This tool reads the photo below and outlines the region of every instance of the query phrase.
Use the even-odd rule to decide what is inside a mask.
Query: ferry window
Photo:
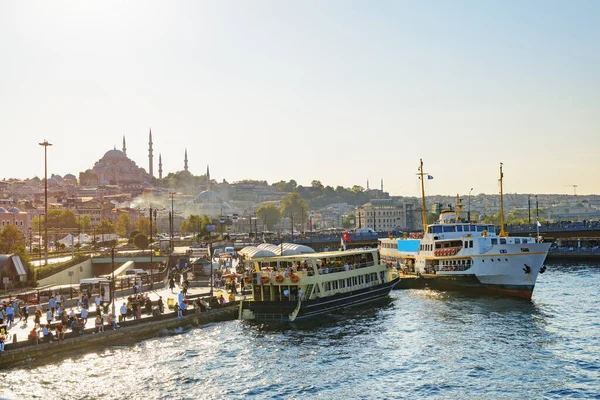
[[[365,275],[365,282],[368,283],[370,282],[370,275]]]
[[[432,233],[432,227],[428,227],[427,230],[428,233]]]
[[[488,233],[495,233],[495,229],[494,225],[490,225],[487,227]]]
[[[355,277],[353,278],[354,286],[357,286],[359,282],[358,277]]]
[[[353,286],[352,285],[352,280],[351,278],[347,278],[346,282],[346,286],[349,287]]]
[[[462,225],[458,225],[457,227],[456,225],[456,230],[457,232],[461,232],[463,231],[463,227]]]
[[[469,228],[469,230],[473,232],[476,231],[475,227],[474,225],[470,225]]]
[[[473,248],[473,240],[471,240],[469,241],[470,245],[470,246],[468,247]]]
[[[506,238],[500,238],[500,244],[506,244]]]
[[[454,232],[454,226],[443,226],[443,232]]]
[[[442,226],[432,226],[433,233],[442,233],[443,229],[442,231]]]
[[[520,244],[521,242],[520,238],[515,238],[514,241],[515,244]]]
[[[477,227],[476,225],[477,232],[481,232],[485,230],[486,230],[487,227],[482,225],[478,225]]]
[[[491,240],[491,244],[493,245],[497,245],[498,243],[498,242],[497,238],[492,238]]]

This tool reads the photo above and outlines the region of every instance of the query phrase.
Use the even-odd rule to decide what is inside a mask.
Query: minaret
[[[383,179],[381,179],[381,191],[383,194]]]
[[[209,167],[207,164],[206,180],[207,178],[206,189],[206,190],[210,190],[210,176]]]
[[[158,169],[159,176],[159,180],[162,180],[162,171],[163,173],[162,166],[162,162],[161,153],[159,153],[159,171]]]
[[[369,187],[369,181],[367,178],[367,185],[366,189],[367,191],[370,190]]]
[[[126,151],[126,142],[124,134],[123,137],[123,146],[122,150],[126,157],[127,154]]]
[[[152,177],[154,177],[153,172],[153,161],[152,136],[151,129],[150,127],[149,138],[149,175]]]
[[[187,171],[188,171],[188,162],[187,151],[187,147],[185,150],[184,166],[184,170]]]

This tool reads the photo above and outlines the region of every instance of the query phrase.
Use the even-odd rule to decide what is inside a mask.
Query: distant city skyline
[[[274,182],[293,179],[305,187],[317,179],[327,186],[381,186],[392,195],[420,196],[420,187],[416,175],[420,157],[432,179],[427,182],[427,195],[498,193],[499,162],[504,163],[504,190],[508,193],[570,194],[586,195],[600,193],[600,182],[595,175],[600,167],[600,54],[597,50],[599,3],[592,1],[468,2],[432,1],[324,2],[320,3],[256,1],[200,2],[0,2],[0,46],[5,62],[0,63],[0,127],[4,150],[0,159],[0,179],[44,177],[43,139],[48,139],[48,174],[77,174],[91,168],[109,149],[120,148],[125,134],[128,157],[148,172],[148,131],[152,128],[155,178],[160,154],[164,176],[183,169],[186,149],[190,173],[203,176],[209,163],[213,179],[230,182],[252,179]]]

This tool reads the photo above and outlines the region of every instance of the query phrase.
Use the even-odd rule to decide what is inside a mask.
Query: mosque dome
[[[0,214],[8,213],[7,212],[7,210],[5,208],[1,207],[0,208]]]
[[[58,186],[59,185],[59,181],[55,178],[49,178],[47,181],[48,185]]]
[[[17,214],[21,212],[18,208],[14,207],[12,207],[8,209],[9,214],[10,213]]]
[[[107,151],[103,157],[105,159],[118,159],[127,158],[125,154],[121,150],[113,149],[108,151]]]
[[[74,176],[76,175],[70,174],[66,174],[64,177],[64,179],[78,179]]]

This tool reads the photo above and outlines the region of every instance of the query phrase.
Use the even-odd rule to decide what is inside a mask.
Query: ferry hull
[[[303,301],[294,322],[306,320],[334,311],[346,308],[369,303],[374,302],[387,297],[392,289],[401,280],[397,278],[389,282],[379,285],[336,295],[328,297]],[[254,315],[254,319],[260,321],[273,321],[290,322],[289,315],[295,310],[297,302],[264,302],[246,301],[242,303],[242,309],[248,309],[252,311]]]
[[[530,300],[532,296],[534,288],[534,284],[518,285],[496,284],[490,284],[481,282],[475,275],[439,275],[421,274],[426,286],[436,290],[451,291],[459,291],[467,293],[489,295],[496,295],[519,298]]]

